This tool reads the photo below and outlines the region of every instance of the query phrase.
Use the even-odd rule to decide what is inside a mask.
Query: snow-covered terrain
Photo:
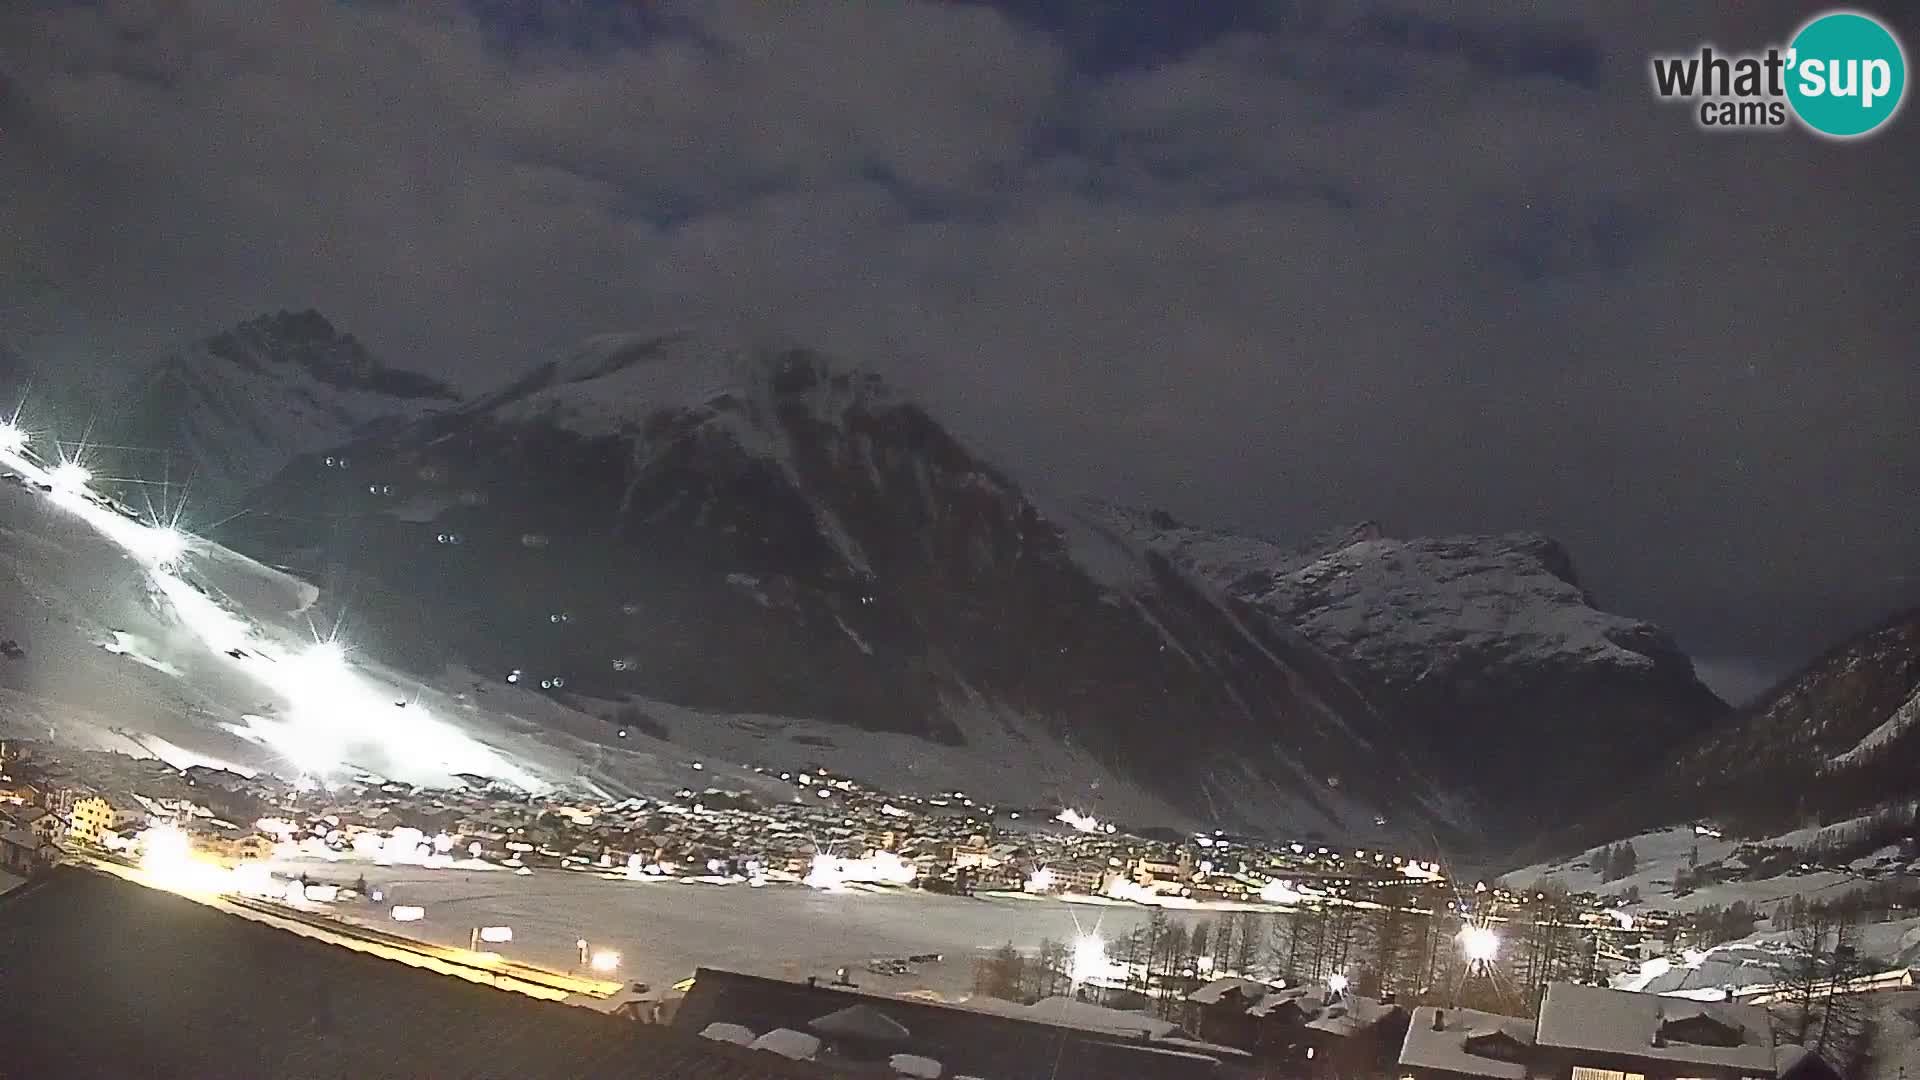
[[[1763,877],[1747,876],[1737,854],[1745,847],[1772,847],[1805,850],[1859,823],[1844,822],[1824,827],[1815,827],[1755,840],[1732,840],[1702,833],[1691,827],[1675,827],[1642,833],[1620,842],[1632,844],[1636,858],[1634,873],[1608,882],[1590,866],[1592,851],[1564,860],[1525,867],[1503,874],[1502,881],[1521,889],[1543,881],[1563,886],[1571,892],[1617,895],[1638,889],[1641,901],[1623,906],[1627,912],[1642,910],[1690,911],[1742,902],[1764,913],[1778,903],[1798,897],[1831,900],[1871,883],[1869,873],[1886,866],[1879,854],[1866,856],[1843,868],[1811,869],[1794,864],[1787,872]],[[1700,882],[1676,896],[1673,885],[1678,875],[1732,878]]]
[[[384,367],[315,312],[264,316],[185,350],[158,366],[97,441],[176,451],[168,463],[115,461],[117,479],[182,482],[181,461],[198,470],[188,522],[220,518],[220,539],[324,585],[323,612],[354,611],[349,633],[447,692],[477,697],[512,669],[538,672],[533,681],[671,717],[672,750],[766,761],[753,742],[865,765],[896,780],[1101,805],[1109,816],[1277,832],[1510,835],[1569,812],[1573,792],[1615,784],[1721,709],[1664,633],[1597,609],[1577,584],[1567,553],[1538,535],[1397,540],[1368,525],[1295,546],[1183,525],[1164,515],[1050,497],[1016,481],[874,375],[793,344],[715,328],[595,337],[494,392],[461,403],[435,382]],[[598,762],[604,745],[562,701],[550,732],[521,733]],[[113,646],[159,675],[185,670],[121,630]],[[453,685],[438,672],[458,665],[487,676]],[[266,718],[236,723],[256,737],[274,734]]]
[[[1420,776],[1334,664],[1303,641],[1234,610],[1213,587],[1185,577],[1123,595],[1101,590],[1026,492],[877,380],[788,343],[706,331],[599,337],[503,388],[427,421],[300,460],[250,500],[256,511],[222,532],[237,546],[336,579],[361,597],[360,618],[397,640],[482,671],[526,670],[592,698],[690,721],[669,726],[675,745],[760,762],[768,745],[796,742],[877,782],[958,787],[1025,802],[1065,797],[1116,817],[1275,831],[1365,832],[1459,828],[1467,817],[1447,793]],[[1142,581],[1156,571],[1133,551]]]
[[[1562,819],[1590,809],[1575,792],[1619,785],[1722,715],[1726,708],[1697,680],[1690,661],[1667,634],[1649,623],[1600,611],[1578,582],[1569,554],[1552,539],[1535,534],[1398,539],[1371,522],[1333,532],[1292,549],[1268,540],[1186,525],[1163,513],[1097,503],[1047,505],[1060,522],[1075,559],[1108,588],[1124,596],[1153,587],[1155,564],[1185,575],[1242,619],[1282,627],[1335,659],[1427,769],[1454,788],[1509,811]],[[1514,836],[1524,827],[1499,821],[1495,830]]]
[[[248,491],[280,470],[292,457],[343,444],[376,423],[408,421],[455,402],[453,391],[425,377],[383,368],[353,337],[337,332],[321,315],[312,311],[265,316],[186,347],[156,364],[135,383],[114,413],[95,426],[105,447],[89,451],[109,474],[157,479],[164,470],[177,487],[191,487],[193,514],[231,512]]]
[[[315,779],[355,772],[429,786],[458,786],[480,776],[532,789],[654,793],[718,783],[790,799],[791,789],[745,767],[747,763],[794,769],[815,763],[907,793],[968,790],[981,799],[1028,805],[1062,800],[1123,821],[1184,823],[1176,810],[1059,744],[1022,745],[1004,723],[983,723],[966,746],[935,746],[918,739],[776,716],[705,713],[654,701],[633,701],[672,735],[668,743],[637,727],[631,731],[541,693],[453,667],[425,681],[394,670],[352,644],[352,626],[338,632],[345,656],[335,659],[322,644],[335,636],[316,587],[216,544],[129,519],[96,497],[34,486],[50,477],[36,458],[0,453],[13,479],[0,485],[0,636],[18,642],[24,655],[0,662],[0,730],[74,745],[162,758],[182,768],[194,764]]]
[[[1909,610],[1834,647],[1673,760],[1646,788],[1655,806],[1676,817],[1710,813],[1755,832],[1810,820],[1828,822],[1857,816],[1914,798],[1912,761],[1920,743],[1920,611]]]
[[[424,907],[425,917],[403,927],[409,937],[466,948],[475,925],[510,925],[514,942],[500,948],[504,955],[563,971],[577,965],[579,939],[621,953],[621,976],[662,987],[689,976],[698,964],[797,980],[811,974],[829,978],[844,965],[865,988],[892,993],[920,990],[964,994],[974,983],[973,959],[1006,942],[1031,951],[1045,938],[1070,943],[1086,932],[1121,938],[1148,916],[1144,907],[1086,905],[1050,900],[973,898],[881,889],[824,891],[789,885],[719,885],[690,880],[632,881],[579,872],[545,871],[521,877],[504,870],[476,871],[297,860],[272,864],[276,874],[307,872],[313,881],[352,885],[360,875],[383,894],[381,904],[347,903],[326,906],[326,913],[392,932],[398,928],[386,914],[394,904]],[[942,962],[915,965],[907,975],[883,976],[865,971],[867,960],[942,953]]]
[[[1286,623],[1328,651],[1390,678],[1413,679],[1462,655],[1482,655],[1513,665],[1652,667],[1656,654],[1673,651],[1664,635],[1648,623],[1596,610],[1574,577],[1569,556],[1554,540],[1537,534],[1395,539],[1371,522],[1332,533],[1295,549],[1252,536],[1188,526],[1161,514],[1095,502],[1073,512],[1075,551],[1093,566],[1127,566],[1102,549],[1118,544],[1159,553],[1240,599],[1280,614]]]

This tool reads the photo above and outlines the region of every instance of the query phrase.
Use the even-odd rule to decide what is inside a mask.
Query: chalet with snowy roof
[[[1770,1015],[1761,1007],[1723,1002],[1704,1002],[1554,982],[1546,988],[1534,1041],[1541,1069],[1560,1080],[1742,1080],[1774,1077],[1776,1068]]]
[[[1337,1077],[1374,1074],[1395,1059],[1408,1024],[1407,1012],[1399,1006],[1356,995],[1331,994],[1317,1016],[1309,1020],[1300,1033],[1308,1072],[1315,1077]]]
[[[1063,998],[1049,998],[1033,1005],[981,998],[950,1004],[863,992],[856,988],[793,982],[702,967],[673,1018],[674,1026],[717,1040],[750,1046],[779,1032],[810,1035],[820,1042],[813,1050],[815,1061],[855,1072],[911,1057],[941,1063],[943,1075],[991,1077],[995,1080],[1177,1080],[1223,1076],[1223,1058],[1239,1056],[1230,1048],[1216,1048],[1185,1038],[1175,1025],[1141,1014]],[[797,1050],[807,1045],[789,1034],[771,1038],[780,1047]]]
[[[1525,1080],[1535,1056],[1535,1021],[1468,1009],[1423,1007],[1414,1009],[1398,1055],[1402,1076],[1422,1080]]]
[[[1264,1064],[1286,1063],[1303,1072],[1322,1074],[1374,1069],[1393,1059],[1406,1024],[1406,1012],[1401,1008],[1320,983],[1284,988],[1244,978],[1220,978],[1187,994],[1197,1033],[1206,1040],[1247,1051]]]
[[[1277,989],[1267,983],[1236,977],[1225,977],[1213,980],[1187,995],[1194,1030],[1202,1039],[1251,1050],[1256,1043],[1257,1023],[1248,1011]]]

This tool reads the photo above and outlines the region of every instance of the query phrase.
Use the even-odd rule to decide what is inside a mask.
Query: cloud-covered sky
[[[1790,132],[1708,135],[1648,91],[1648,53],[1777,44],[1817,7],[1803,4],[1284,2],[844,2],[501,0],[262,4],[248,0],[20,1],[0,11],[0,330],[44,363],[110,372],[268,308],[317,306],[389,359],[478,389],[588,333],[718,319],[792,333],[887,371],[1016,473],[1051,487],[1150,502],[1190,518],[1292,538],[1365,517],[1404,533],[1541,529],[1564,539],[1606,605],[1665,623],[1730,686],[1772,674],[1920,594],[1920,301],[1920,114],[1859,145]]]

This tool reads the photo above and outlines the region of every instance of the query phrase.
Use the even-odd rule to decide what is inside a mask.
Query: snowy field
[[[1557,882],[1573,892],[1618,893],[1638,887],[1643,902],[1625,909],[1689,911],[1741,901],[1763,910],[1797,895],[1810,899],[1836,897],[1868,883],[1859,873],[1820,871],[1748,881],[1732,881],[1705,885],[1680,898],[1672,895],[1675,875],[1696,859],[1701,868],[1730,859],[1743,842],[1697,834],[1692,827],[1677,827],[1640,834],[1629,839],[1637,855],[1636,873],[1607,883],[1589,868],[1589,853],[1553,863],[1534,864],[1502,875],[1503,882],[1520,889],[1539,881]],[[1809,829],[1752,842],[1790,847],[1811,844],[1823,830]]]
[[[273,863],[276,875],[308,873],[311,881],[350,885],[363,873],[370,889],[384,893],[381,903],[355,902],[321,906],[330,916],[442,945],[468,947],[475,927],[505,925],[513,929],[513,942],[489,947],[512,959],[563,971],[577,967],[577,942],[584,937],[594,949],[616,949],[621,955],[620,977],[663,987],[705,965],[797,980],[813,974],[828,978],[844,965],[862,987],[889,993],[928,990],[950,995],[971,991],[974,958],[1007,942],[1030,951],[1047,937],[1067,944],[1088,931],[1110,938],[1123,936],[1148,917],[1143,907],[1070,904],[1054,900],[964,898],[911,891],[822,891],[788,884],[755,888],[684,881],[630,881],[564,871],[541,871],[523,877],[504,870],[436,869],[315,860]],[[917,965],[909,975],[887,977],[864,970],[868,960],[941,952],[943,963]],[[416,922],[395,923],[388,914],[395,904],[420,906],[426,915]]]

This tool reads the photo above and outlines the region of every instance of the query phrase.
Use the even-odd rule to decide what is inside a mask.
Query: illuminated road
[[[624,989],[624,984],[569,975],[460,948],[437,945],[351,925],[279,905],[236,896],[169,888],[141,867],[85,855],[73,857],[76,862],[149,888],[171,892],[237,917],[245,918],[310,938],[442,974],[547,1000],[570,1000],[576,1004],[605,1006]]]

